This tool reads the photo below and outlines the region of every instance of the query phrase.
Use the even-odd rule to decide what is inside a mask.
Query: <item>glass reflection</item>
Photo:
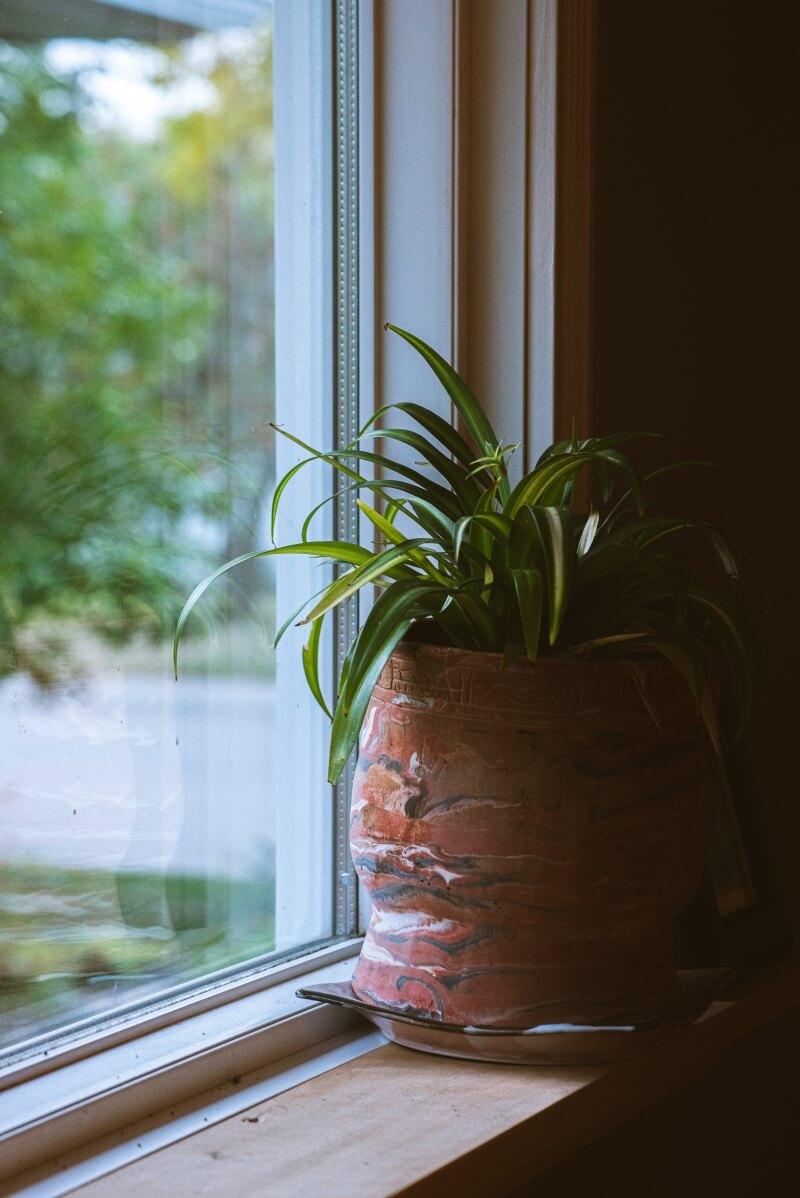
[[[270,569],[257,563],[211,594],[185,646],[180,686],[171,677],[170,642],[176,614],[198,578],[221,560],[265,541],[265,508],[272,483],[274,370],[272,48],[270,5],[254,1],[251,27],[192,31],[138,16],[152,24],[152,40],[124,40],[126,13],[116,8],[120,39],[70,38],[0,41],[0,700],[0,1046],[272,949],[274,941],[274,822],[265,783],[270,763],[273,591]]]

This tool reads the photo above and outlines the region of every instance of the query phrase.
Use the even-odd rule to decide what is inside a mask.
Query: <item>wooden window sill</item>
[[[712,1014],[665,1043],[647,1048],[634,1062],[602,1067],[545,1067],[475,1064],[417,1053],[389,1044],[75,1191],[82,1198],[123,1198],[144,1193],[174,1198],[205,1193],[243,1194],[268,1192],[271,1198],[323,1194],[330,1198],[388,1198],[392,1195],[437,1196],[450,1192],[498,1198],[712,1070],[726,1049],[800,1006],[800,962],[795,958],[735,989],[730,1000],[716,1004]]]

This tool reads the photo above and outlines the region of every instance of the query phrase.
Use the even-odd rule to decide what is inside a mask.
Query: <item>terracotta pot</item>
[[[372,900],[372,917],[352,983],[358,996],[384,1006],[466,1026],[522,1027],[555,1022],[591,1022],[633,1012],[654,1013],[675,996],[678,986],[673,957],[673,921],[699,886],[704,863],[714,759],[688,687],[669,664],[543,660],[500,669],[500,656],[403,642],[382,671],[364,722],[352,806],[351,845],[356,868]]]

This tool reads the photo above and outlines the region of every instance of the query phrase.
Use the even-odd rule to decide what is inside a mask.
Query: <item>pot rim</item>
[[[504,667],[500,653],[428,644],[413,640],[402,640],[387,659],[376,682],[374,697],[394,703],[403,701],[388,696],[399,696],[434,704],[439,712],[472,718],[479,710],[495,719],[572,719],[603,711],[614,724],[632,720],[637,727],[642,719],[648,727],[653,724],[662,738],[677,719],[679,726],[699,727],[703,720],[689,681],[669,660],[593,660],[543,657],[533,664],[523,657]]]
[[[540,656],[536,662],[530,662],[523,654],[507,665],[502,665],[503,655],[497,652],[441,645],[413,638],[403,637],[390,656],[401,655],[428,658],[447,664],[448,660],[454,663],[464,664],[463,659],[467,658],[476,667],[494,671],[498,670],[505,676],[516,673],[527,674],[537,670],[583,671],[587,669],[597,674],[603,669],[616,674],[629,672],[632,667],[668,677],[676,677],[685,683],[676,667],[669,661],[663,658],[595,658],[588,656],[563,657],[557,656]]]

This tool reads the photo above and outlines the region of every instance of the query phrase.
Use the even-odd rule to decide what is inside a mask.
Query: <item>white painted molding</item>
[[[375,175],[374,254],[375,403],[412,398],[451,418],[448,402],[426,367],[401,344],[377,331],[383,319],[411,329],[453,360],[484,404],[503,441],[524,443],[511,472],[531,464],[551,438],[553,422],[553,313],[555,220],[556,0],[377,0],[374,6],[375,98],[373,138]]]
[[[378,339],[385,335],[380,325],[375,302],[376,280],[375,178],[376,134],[375,114],[376,82],[375,22],[374,11],[376,0],[359,0],[359,193],[358,197],[359,211],[359,421],[361,428],[375,411],[376,383],[375,359]],[[356,903],[359,931],[365,933],[370,918],[371,906],[366,889],[358,878]],[[360,515],[359,538],[362,545],[370,544],[375,531],[367,517]],[[364,588],[359,596],[359,616],[363,624],[371,604],[370,588]],[[369,464],[363,463],[362,470],[369,470]]]
[[[529,78],[526,98],[528,114],[527,223],[527,276],[528,282],[526,324],[527,407],[525,420],[526,468],[532,468],[540,454],[553,438],[554,410],[554,312],[556,189],[556,69],[557,0],[531,0],[528,39]]]
[[[332,23],[330,0],[278,0],[275,7],[276,273],[276,420],[307,443],[328,448],[333,438],[333,215],[330,203],[333,188]],[[330,935],[332,927],[333,861],[333,794],[326,782],[329,723],[310,698],[300,664],[303,631],[290,629],[276,653],[276,732],[274,786],[276,830],[276,948],[280,950]],[[285,492],[275,541],[283,545],[299,540],[303,517],[330,493],[330,470],[315,464],[299,472]],[[276,571],[276,609],[280,622],[323,585],[326,576],[316,563],[302,557],[286,557]],[[276,478],[307,455],[283,437],[276,437]],[[318,517],[314,528],[320,539],[332,535],[330,505]]]
[[[385,320],[414,332],[450,358],[454,348],[453,299],[454,142],[453,91],[455,21],[451,0],[378,0],[374,7],[375,90],[374,143],[375,196],[374,201],[375,255],[374,311],[375,343],[374,368],[376,405],[407,400],[422,403],[450,419],[450,403],[426,366],[402,340],[380,329]]]

